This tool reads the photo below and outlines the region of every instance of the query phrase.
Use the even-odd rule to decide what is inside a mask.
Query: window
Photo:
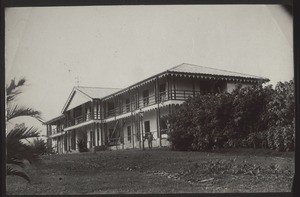
[[[213,91],[215,93],[222,93],[226,91],[227,86],[226,82],[222,81],[218,81],[214,84]]]
[[[130,110],[130,99],[128,97],[126,100],[126,112],[129,112]]]
[[[128,126],[127,129],[127,140],[131,142],[131,126]]]
[[[166,100],[166,84],[160,84],[159,87],[159,102],[161,102],[165,100]]]
[[[200,84],[200,93],[203,94],[213,93],[213,94],[217,93],[221,93],[225,91],[226,89],[226,82],[222,81],[201,81]]]
[[[71,134],[71,147],[74,151],[76,148],[76,134],[74,129]]]
[[[108,129],[109,133],[109,137],[111,138],[115,138],[115,134],[113,133],[114,129],[112,128],[110,128]]]
[[[108,102],[107,108],[108,110],[108,116],[114,116],[115,115],[114,110],[114,103],[112,102]]]
[[[140,125],[139,127],[140,123],[140,121],[138,121],[139,123],[137,124],[136,125],[136,131],[137,131],[136,135],[137,141],[140,141]]]
[[[207,94],[211,92],[212,85],[213,85],[211,81],[201,81],[200,84],[200,93],[203,94]]]
[[[90,120],[91,118],[91,107],[90,106],[86,108],[86,120]]]
[[[149,104],[149,90],[144,90],[143,93],[143,104],[144,106],[148,106]]]
[[[67,151],[68,147],[67,146],[67,137],[65,136],[63,137],[64,143],[64,151]]]
[[[97,145],[99,146],[100,135],[99,130],[99,126],[101,125],[97,124]]]
[[[150,121],[145,121],[144,123],[145,133],[145,137],[147,137],[150,132]]]
[[[167,124],[166,120],[165,120],[162,118],[160,118],[160,128],[161,134],[167,134]]]
[[[94,132],[92,131],[90,131],[90,147],[95,146],[95,139]]]

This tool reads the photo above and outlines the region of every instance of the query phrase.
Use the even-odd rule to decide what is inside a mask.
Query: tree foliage
[[[37,128],[24,126],[22,127],[16,127],[6,132],[6,149],[7,151],[6,156],[7,162],[7,166],[6,175],[12,175],[22,177],[28,181],[30,180],[28,176],[23,172],[16,169],[15,167],[18,166],[22,168],[25,166],[25,161],[31,163],[39,159],[38,154],[29,144],[24,143],[24,140],[34,137],[39,137],[39,132]],[[13,79],[11,82],[6,88],[7,96],[7,112],[6,121],[9,121],[20,116],[26,116],[40,118],[40,112],[37,111],[30,108],[24,107],[20,107],[14,103],[16,96],[22,93],[21,87],[24,85],[26,80],[23,78],[17,82]]]
[[[47,144],[43,139],[39,138],[35,138],[31,144],[31,147],[36,154],[39,155],[44,155],[55,154],[55,152],[52,146]]]
[[[280,151],[284,150],[288,151],[294,149],[294,110],[295,106],[294,93],[294,81],[282,83],[280,81],[273,90],[271,85],[263,87],[262,84],[247,86],[238,85],[232,93],[225,93],[198,95],[194,98],[190,98],[173,114],[168,117],[171,124],[169,139],[172,148],[176,150],[209,150],[217,148],[230,147],[239,147],[268,148],[275,149]]]

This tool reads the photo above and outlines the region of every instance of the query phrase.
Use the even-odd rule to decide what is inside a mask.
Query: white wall
[[[227,82],[227,92],[231,93],[235,88],[236,87],[236,83],[233,83]]]

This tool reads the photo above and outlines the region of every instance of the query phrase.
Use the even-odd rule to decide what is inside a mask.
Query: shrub
[[[233,111],[233,117],[235,125],[235,129],[237,134],[239,138],[245,138],[251,133],[255,133],[267,129],[268,125],[268,119],[265,118],[264,115],[266,112],[266,105],[271,99],[273,92],[271,86],[267,86],[263,88],[262,85],[255,85],[242,88],[239,86],[232,93],[234,98],[233,103],[234,108]],[[251,134],[253,138],[256,134]]]
[[[55,152],[53,148],[53,147],[47,145],[47,144],[43,139],[37,138],[35,139],[34,139],[31,145],[31,147],[33,150],[37,155],[54,154]]]
[[[295,107],[294,86],[294,82],[292,79],[291,81],[282,83],[283,82],[278,82],[275,88],[275,94],[272,95],[272,99],[267,105],[267,109],[268,113],[271,118],[270,125],[275,126],[273,125],[280,126],[290,125],[294,124],[295,114]]]
[[[36,138],[36,140],[35,138],[31,144],[31,147],[34,151],[35,152],[39,155],[46,153],[47,151],[46,143],[41,139],[40,138]]]
[[[175,113],[169,116],[169,120],[171,127],[168,139],[173,150],[193,150],[198,151],[216,149],[214,148],[233,147],[266,148],[274,149],[279,151],[286,150],[284,151],[294,150],[294,110],[295,106],[294,95],[294,83],[291,81],[283,83],[279,82],[273,90],[271,85],[263,87],[261,84],[244,87],[240,85],[230,94],[226,93],[199,95],[193,98],[189,98]]]
[[[284,127],[283,138],[283,142],[284,150],[287,151],[294,151],[295,143],[295,129],[294,124],[290,125],[286,125],[288,126]]]
[[[79,152],[87,152],[88,151],[87,146],[85,141],[81,139],[82,140],[77,140],[77,144],[78,146]]]
[[[100,145],[102,146],[97,146],[93,147],[95,148],[95,151],[103,151],[108,150],[108,147],[104,145]]]

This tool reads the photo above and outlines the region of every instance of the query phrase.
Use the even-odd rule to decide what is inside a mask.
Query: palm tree
[[[24,162],[27,161],[31,164],[32,162],[37,161],[39,157],[35,150],[29,145],[22,142],[28,138],[39,137],[39,132],[37,128],[24,126],[22,127],[16,127],[6,132],[6,160],[7,158],[6,165],[6,175],[12,175],[21,177],[25,179],[29,182],[30,180],[28,176],[25,172],[16,169],[17,166],[24,168],[25,164]],[[26,80],[23,78],[16,83],[14,78],[11,82],[6,88],[6,99],[7,103],[6,118],[6,122],[9,122],[16,117],[25,116],[36,118],[40,121],[40,112],[36,111],[31,108],[21,107],[13,102],[17,95],[22,94],[21,87],[25,84]]]

